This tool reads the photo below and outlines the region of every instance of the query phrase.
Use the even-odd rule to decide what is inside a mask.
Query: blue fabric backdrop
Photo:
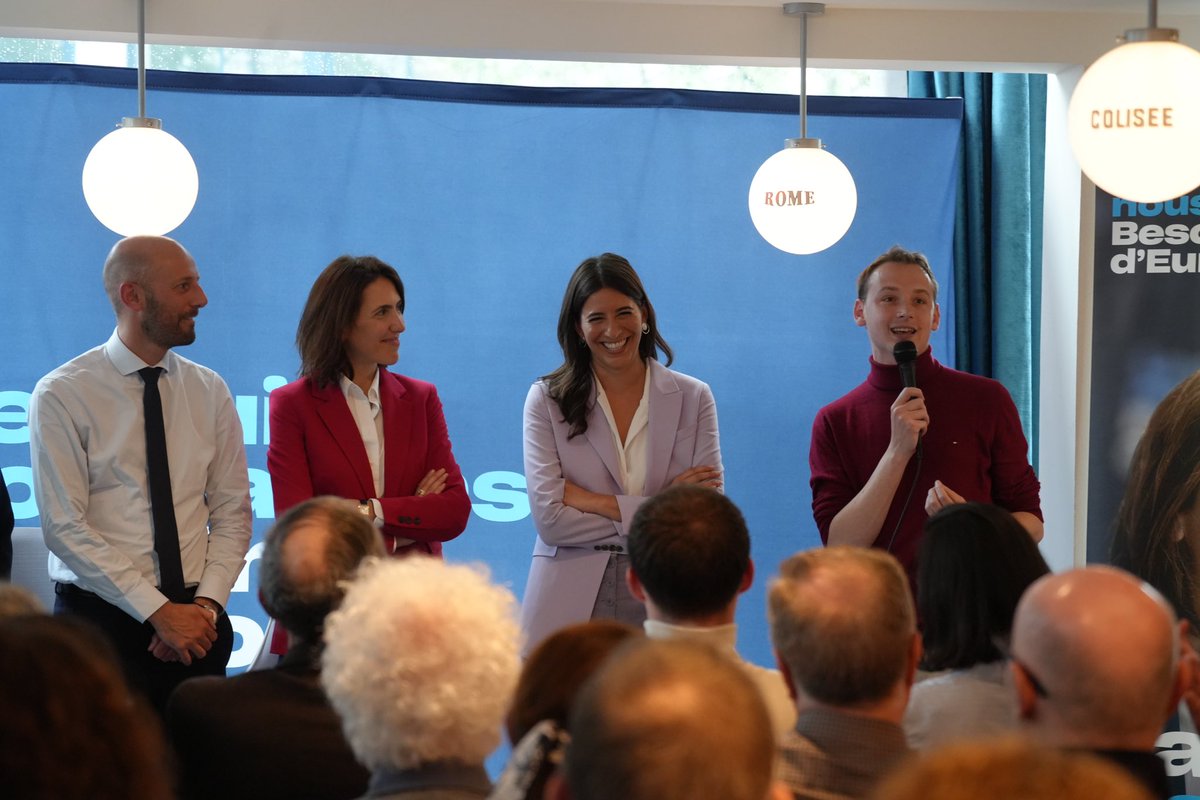
[[[397,267],[406,283],[408,304],[399,371],[437,383],[475,509],[466,533],[446,547],[447,558],[489,563],[495,577],[522,592],[534,537],[522,476],[521,408],[529,383],[560,363],[553,330],[567,277],[582,258],[610,249],[629,257],[646,284],[679,369],[710,383],[717,398],[728,494],[745,510],[760,577],[740,608],[742,651],[749,659],[770,664],[762,590],[782,557],[819,544],[810,511],[807,458],[811,422],[817,409],[861,381],[867,369],[867,342],[851,321],[854,277],[877,254],[895,242],[927,251],[944,287],[942,330],[933,338],[936,355],[953,364],[952,250],[961,101],[810,98],[810,130],[847,164],[859,185],[859,216],[844,239],[824,253],[799,258],[775,250],[758,236],[749,219],[745,194],[757,168],[797,127],[795,97],[680,91],[528,89],[368,79],[258,78],[150,72],[148,110],[189,147],[198,165],[202,185],[194,214],[173,234],[194,253],[210,303],[198,319],[198,341],[183,354],[220,371],[238,399],[252,474],[257,543],[273,515],[265,463],[267,394],[295,374],[294,330],[312,279],[338,253],[374,253]],[[18,525],[36,525],[25,421],[28,395],[39,376],[108,337],[114,321],[100,284],[99,267],[115,237],[94,220],[81,197],[80,172],[91,145],[136,107],[131,70],[35,65],[0,65],[0,341],[0,465],[11,488]],[[255,599],[257,562],[252,560],[229,605],[241,635],[232,665],[243,665],[258,644],[264,617]]]

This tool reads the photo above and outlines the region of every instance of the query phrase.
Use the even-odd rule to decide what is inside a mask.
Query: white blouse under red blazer
[[[440,400],[433,384],[380,369],[379,389],[384,433],[384,491],[380,501],[384,518],[382,532],[389,552],[396,538],[414,541],[400,547],[395,552],[419,551],[440,556],[443,542],[451,540],[465,530],[471,507],[459,466],[454,459]],[[354,499],[374,498],[375,488],[365,447],[341,387],[336,383],[319,389],[306,377],[274,390],[270,396],[270,439],[267,460],[277,515],[303,500],[320,495],[334,495]],[[418,497],[414,494],[419,481],[432,469],[445,468],[448,480],[444,492]]]

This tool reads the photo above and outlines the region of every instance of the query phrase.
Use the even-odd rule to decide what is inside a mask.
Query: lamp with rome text
[[[163,130],[161,120],[145,117],[145,0],[138,0],[138,89],[139,117],[124,117],[117,129],[106,135],[93,147],[84,164],[82,179],[84,196],[91,211],[102,224],[122,236],[164,234],[179,226],[193,209],[198,193],[198,173],[192,157],[178,139]]]
[[[1126,31],[1121,44],[1094,62],[1082,76],[1071,99],[1068,114],[1068,129],[1072,148],[1083,172],[1099,187],[1118,198],[1144,203],[1161,202],[1175,198],[1200,186],[1200,64],[1200,53],[1178,42],[1178,30],[1157,28],[1157,1],[1149,0],[1149,27]]]
[[[833,245],[843,237],[853,221],[857,205],[856,185],[848,169],[838,158],[825,150],[820,139],[807,138],[807,18],[824,13],[824,3],[796,3],[783,4],[783,14],[790,16],[800,16],[802,24],[800,117],[801,138],[785,139],[785,148],[767,159],[757,171],[750,185],[748,203],[751,218],[760,235],[773,246],[786,252],[801,255],[819,252]]]

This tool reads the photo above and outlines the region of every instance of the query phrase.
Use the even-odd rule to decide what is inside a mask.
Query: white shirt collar
[[[732,651],[736,650],[737,628],[736,623],[706,627],[685,626],[677,625],[663,621],[647,619],[642,623],[647,637],[653,639],[683,639],[703,642],[715,647]]]
[[[127,347],[120,337],[116,328],[104,346],[105,353],[121,375],[130,375],[147,366],[158,366],[167,372],[172,372],[174,353],[169,349],[162,359],[155,365],[148,364]]]
[[[357,393],[358,396],[364,396],[370,404],[378,406],[380,404],[379,385],[381,369],[377,368],[369,391],[364,395],[361,388],[349,378],[344,375],[339,375],[339,383],[345,396],[348,400],[352,397],[352,393]]]

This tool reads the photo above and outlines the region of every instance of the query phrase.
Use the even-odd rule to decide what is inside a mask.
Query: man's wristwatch
[[[212,617],[213,624],[216,625],[219,618],[224,612],[224,609],[215,601],[208,598],[196,598],[193,602],[210,613]]]
[[[372,505],[369,499],[360,499],[358,503],[358,511],[370,520],[374,520],[374,514]]]

